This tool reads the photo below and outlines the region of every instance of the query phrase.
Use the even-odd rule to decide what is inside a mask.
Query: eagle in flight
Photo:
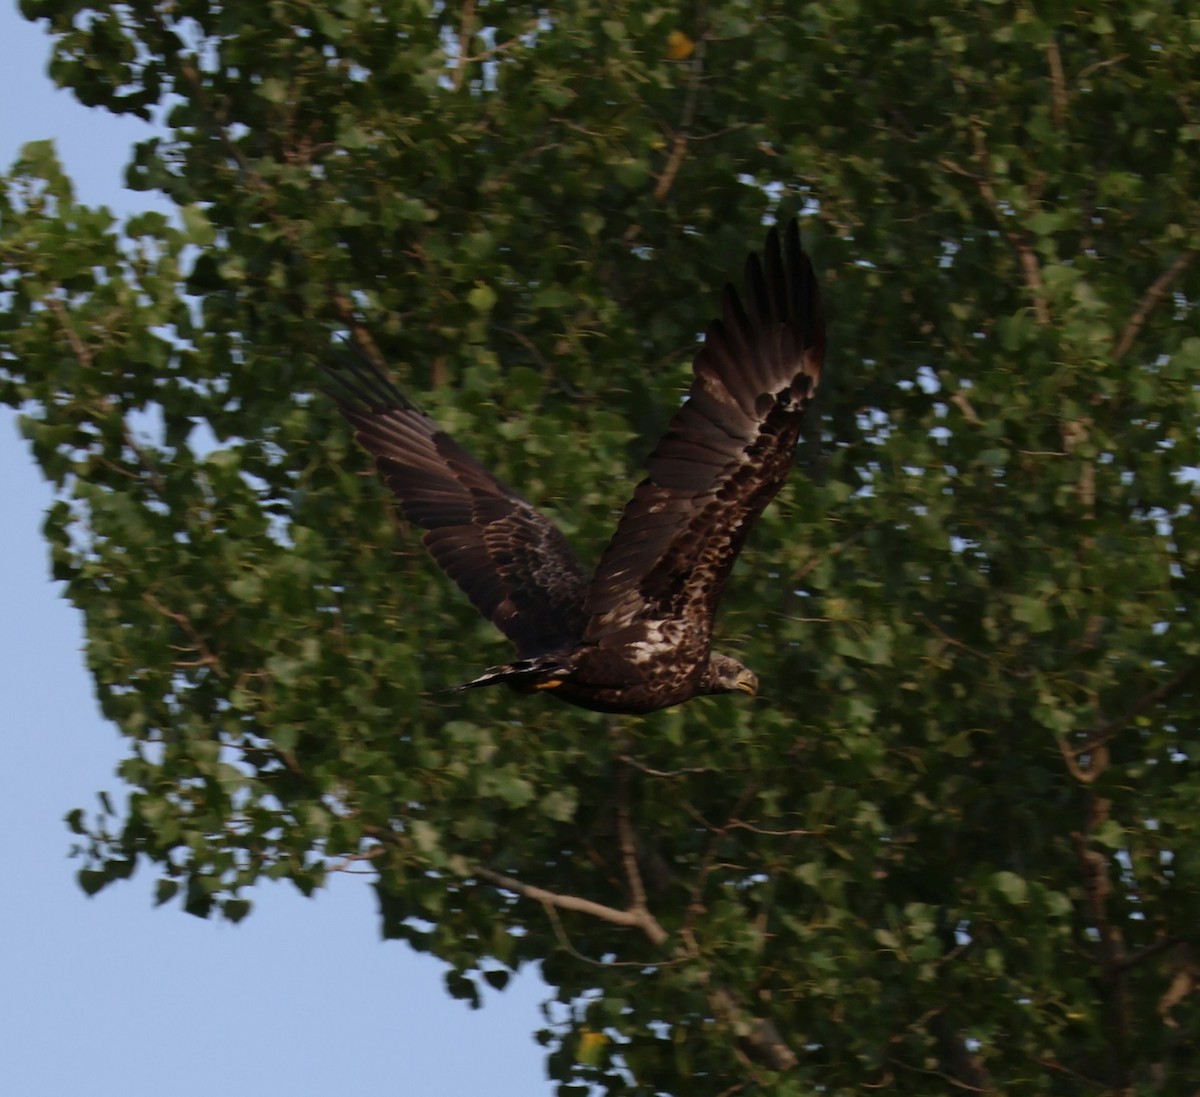
[[[589,576],[556,525],[498,479],[416,407],[369,360],[349,357],[329,373],[336,385],[329,390],[410,522],[426,531],[423,540],[435,559],[483,615],[513,642],[519,659],[487,670],[460,689],[503,683],[523,692],[542,691],[577,706],[602,712],[644,714],[708,694],[757,691],[757,677],[735,659],[710,649],[716,608],[734,563],[756,519],[780,489],[791,468],[803,417],[820,381],[825,344],[824,323],[814,272],[793,219],[782,234],[771,228],[761,257],[752,253],[746,262],[744,294],[725,286],[721,317],[712,323],[694,360],[694,377],[686,399],[647,461],[647,475],[636,488],[593,574]]]

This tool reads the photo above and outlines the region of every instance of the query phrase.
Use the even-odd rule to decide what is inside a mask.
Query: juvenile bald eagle
[[[424,541],[439,565],[517,648],[518,660],[489,669],[460,689],[503,683],[521,691],[545,690],[563,701],[601,712],[645,714],[705,694],[758,690],[755,675],[731,657],[710,650],[715,612],[733,564],[753,524],[788,476],[803,417],[820,380],[825,345],[824,324],[815,277],[793,219],[782,236],[772,227],[761,259],[753,253],[746,262],[744,300],[728,285],[722,296],[722,317],[712,323],[694,360],[694,377],[687,397],[647,462],[647,476],[636,488],[593,575],[588,577],[558,527],[478,463],[368,361],[348,358],[335,370],[333,396],[410,522],[425,530]]]

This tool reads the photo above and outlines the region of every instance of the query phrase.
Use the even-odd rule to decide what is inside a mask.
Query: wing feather
[[[426,531],[423,540],[440,567],[457,583],[480,613],[492,621],[514,644],[524,659],[574,645],[580,638],[585,620],[582,609],[588,577],[558,527],[484,468],[429,417],[421,413],[370,361],[346,353],[326,373],[333,383],[329,391],[365,449],[371,453],[385,482],[395,495],[407,520]]]
[[[713,615],[731,568],[755,520],[781,487],[791,468],[803,416],[819,384],[824,355],[824,324],[813,268],[801,247],[797,222],[791,221],[782,239],[774,227],[767,236],[763,259],[751,254],[745,268],[745,302],[730,286],[722,293],[722,317],[712,323],[694,362],[694,378],[687,398],[647,462],[648,476],[638,485],[592,578],[584,607],[588,618],[584,639],[592,642],[621,631],[640,618],[690,616],[701,630],[711,631]]]

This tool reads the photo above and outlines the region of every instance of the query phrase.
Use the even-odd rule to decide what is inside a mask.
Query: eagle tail
[[[570,668],[560,657],[549,655],[543,655],[488,668],[478,677],[454,688],[459,691],[498,684],[504,684],[520,692],[530,692],[557,687],[569,673]]]

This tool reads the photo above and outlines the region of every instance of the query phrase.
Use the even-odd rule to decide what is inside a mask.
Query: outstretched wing
[[[325,370],[335,384],[328,390],[364,448],[374,456],[378,469],[409,521],[427,531],[422,539],[441,568],[457,583],[481,614],[490,619],[526,658],[574,645],[579,640],[585,620],[582,609],[588,577],[558,527],[489,472],[426,415],[419,411],[370,361],[347,354],[340,357],[338,367]]]
[[[723,318],[712,323],[694,362],[695,376],[686,400],[648,460],[648,476],[637,487],[590,583],[584,609],[588,617],[584,640],[600,640],[643,618],[686,618],[708,631],[731,568],[755,520],[781,487],[790,471],[804,413],[820,380],[825,341],[823,316],[811,262],[801,247],[797,222],[788,224],[782,244],[776,228],[768,233],[762,260],[752,253],[745,274],[746,308],[732,287],[726,287],[722,300]]]

